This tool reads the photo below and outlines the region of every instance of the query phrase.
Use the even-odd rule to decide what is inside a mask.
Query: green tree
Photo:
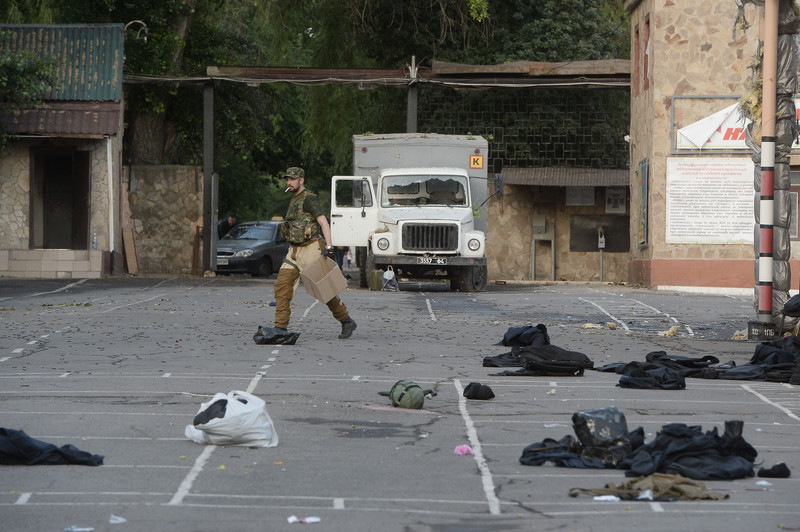
[[[4,23],[9,24],[52,24],[54,19],[53,9],[50,4],[49,0],[0,0],[0,15]]]
[[[39,107],[55,82],[55,61],[51,58],[43,57],[30,52],[14,52],[10,46],[11,35],[6,32],[0,32],[0,114],[5,116],[16,115],[27,109]],[[9,134],[6,122],[3,119],[0,123],[0,153],[4,152],[8,142],[14,136]]]

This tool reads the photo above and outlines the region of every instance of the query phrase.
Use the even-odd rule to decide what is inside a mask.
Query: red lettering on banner
[[[745,128],[727,128],[723,138],[723,140],[745,140]]]

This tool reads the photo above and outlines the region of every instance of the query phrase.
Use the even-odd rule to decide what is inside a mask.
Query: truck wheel
[[[487,282],[487,269],[486,265],[476,265],[478,266],[466,267],[459,272],[459,287],[461,291],[473,292],[476,291],[485,291]]]

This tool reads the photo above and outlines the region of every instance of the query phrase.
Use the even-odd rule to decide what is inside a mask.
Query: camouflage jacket
[[[286,220],[281,226],[281,231],[285,239],[294,245],[304,245],[317,238],[320,233],[320,227],[316,219],[317,215],[315,212],[321,212],[321,205],[317,196],[311,192],[303,191],[291,201],[287,211]]]

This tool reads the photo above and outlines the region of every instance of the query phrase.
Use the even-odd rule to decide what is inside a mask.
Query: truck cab
[[[482,152],[470,142],[448,136],[421,137],[414,135],[387,135],[378,139],[354,139],[356,169],[370,171],[364,175],[332,177],[331,226],[333,246],[349,246],[355,250],[361,276],[361,285],[367,287],[372,270],[392,267],[398,276],[416,279],[449,279],[451,289],[466,291],[484,291],[486,285],[485,232],[477,227],[481,218],[473,183],[476,178],[469,170],[470,157]],[[407,161],[422,161],[437,156],[436,161],[457,163],[461,166],[403,166],[399,163]],[[481,201],[485,201],[486,180],[478,178]],[[370,146],[382,148],[369,158]]]

